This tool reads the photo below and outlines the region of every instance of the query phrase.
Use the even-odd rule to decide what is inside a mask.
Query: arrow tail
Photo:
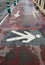
[[[8,42],[13,41],[16,39],[14,38],[10,38],[5,40]]]
[[[5,41],[14,41],[24,39],[26,37],[13,37],[15,38],[10,38]]]

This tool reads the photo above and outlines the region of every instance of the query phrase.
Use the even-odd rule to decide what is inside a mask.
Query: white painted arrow
[[[26,31],[23,32],[26,34],[21,33],[17,31],[16,31],[12,30],[14,31],[10,31],[15,34],[20,35],[19,37],[15,37],[6,39],[6,41],[11,41],[22,40],[23,43],[28,43],[36,38],[36,36],[35,36],[30,33]],[[22,39],[27,39],[25,40]],[[37,37],[38,37],[38,36],[37,35]],[[40,35],[40,37],[41,37],[41,36]]]
[[[21,16],[19,14],[19,10],[14,16],[16,17]]]

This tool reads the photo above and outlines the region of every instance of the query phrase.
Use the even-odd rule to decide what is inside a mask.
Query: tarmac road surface
[[[36,10],[34,5],[32,1],[33,0],[20,0],[19,2],[13,10],[11,14],[12,15],[7,16],[6,18],[2,20],[2,24],[0,24],[0,44],[1,48],[0,48],[3,52],[3,54],[4,52],[6,56],[2,59],[4,59],[4,62],[2,62],[2,65],[45,65],[45,45],[44,41],[45,43],[45,38],[40,30],[41,26],[43,21],[45,21],[45,17],[44,19],[43,16],[39,10],[38,11]],[[7,49],[8,47],[9,53],[5,53],[4,51],[6,46]],[[7,40],[8,38],[8,42]],[[28,39],[28,43],[27,41]],[[35,38],[32,38],[33,37]]]

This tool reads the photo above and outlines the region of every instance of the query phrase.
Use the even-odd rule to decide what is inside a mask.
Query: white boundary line
[[[35,12],[33,11],[32,12],[35,19],[36,17]]]
[[[9,15],[8,13],[0,23],[1,26],[2,24],[8,16]]]
[[[2,24],[9,15],[10,14],[7,14],[0,23],[1,26]],[[11,7],[11,12],[12,12],[14,8],[13,3]]]
[[[0,27],[2,24],[9,15],[10,14],[7,14],[0,23]],[[15,7],[13,3],[11,7],[11,13]],[[18,4],[16,0],[16,6]]]

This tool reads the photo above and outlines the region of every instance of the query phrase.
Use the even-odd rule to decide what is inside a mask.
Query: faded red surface
[[[40,65],[40,63],[38,57],[37,57],[33,54],[32,53],[29,49],[28,47],[23,46],[21,47],[15,47],[13,48],[14,54],[13,52],[14,59],[13,60],[9,60],[8,58],[7,62],[5,58],[6,63],[5,61],[4,64],[7,65]],[[33,61],[33,62],[32,63],[32,61]]]
[[[16,65],[14,64],[19,65],[40,65],[40,62],[37,56],[32,53],[29,48],[31,47],[26,46],[28,47],[22,46],[20,47],[12,47],[13,49],[12,48],[13,52],[12,56],[14,56],[14,59],[9,59],[11,60],[7,59],[3,58],[5,57],[0,57],[0,64],[3,65]],[[45,57],[44,59],[45,53],[45,52],[43,52],[45,48],[45,45],[44,48],[42,45],[41,47],[41,52],[42,50],[41,55],[42,53],[41,57],[42,55],[42,59],[45,63]],[[10,56],[9,55],[9,57],[10,57]],[[7,61],[6,62],[6,60],[7,60]]]
[[[14,9],[11,14],[11,15],[7,17],[5,21],[4,21],[0,27],[0,40],[1,42],[3,38],[8,30],[13,30],[11,29],[16,30],[40,30],[38,29],[42,28],[42,24],[44,24],[45,22],[45,16],[44,18],[42,14],[38,9],[38,16],[36,13],[37,17],[36,19],[39,21],[39,26],[27,27],[26,27],[22,25],[24,13],[23,14],[24,10],[23,7],[22,9],[23,5],[22,3],[19,3]],[[11,60],[8,59],[8,61],[6,58],[2,57],[0,57],[0,65],[40,65],[40,61],[39,61],[38,57],[29,50],[30,47],[26,46],[28,47],[23,46],[21,47],[11,47],[13,50],[13,54],[11,55],[15,57]],[[44,64],[45,65],[45,46],[40,46],[41,52],[42,62],[43,60]],[[20,14],[19,12],[20,16],[16,18],[14,16],[14,13],[15,15],[18,10],[20,10]],[[35,19],[32,19],[29,23],[33,24],[31,22],[33,21],[34,23]],[[29,2],[31,1],[33,0],[29,0]],[[41,22],[40,23],[40,21],[41,21]],[[44,41],[44,43],[45,43],[45,42]],[[27,56],[26,57],[26,55],[27,55]],[[7,57],[7,56],[6,55],[6,57]]]
[[[5,61],[4,57],[1,57],[0,55],[0,65],[3,65],[4,61]]]

